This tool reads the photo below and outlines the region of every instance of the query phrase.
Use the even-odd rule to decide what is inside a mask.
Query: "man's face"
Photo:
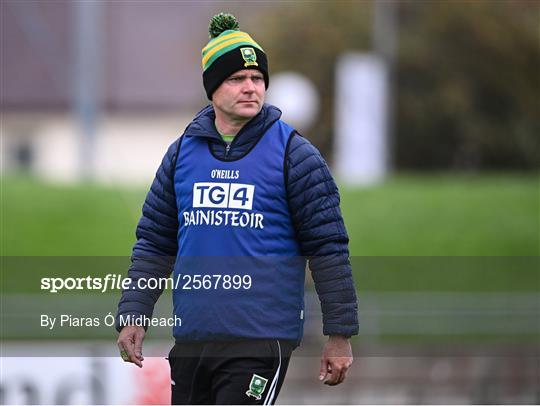
[[[220,112],[227,119],[233,121],[247,121],[256,115],[261,109],[263,105],[265,96],[265,87],[264,76],[259,70],[252,69],[238,71],[229,76],[217,89],[212,96],[212,100],[215,110]]]

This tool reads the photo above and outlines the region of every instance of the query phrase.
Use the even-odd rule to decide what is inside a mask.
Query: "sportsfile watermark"
[[[88,343],[110,342],[117,321],[149,326],[148,340],[171,341],[171,328],[191,329],[193,319],[201,316],[196,312],[186,312],[181,306],[189,301],[198,299],[202,307],[217,303],[213,323],[222,323],[221,314],[234,312],[242,298],[249,298],[242,308],[250,310],[255,302],[267,300],[271,292],[268,286],[278,282],[283,289],[292,289],[290,276],[280,279],[276,276],[291,263],[301,263],[303,258],[221,256],[217,257],[162,258],[158,257],[135,258],[135,273],[132,257],[2,257],[0,269],[2,296],[0,315],[0,339],[17,345],[28,340],[31,344],[7,356],[51,357],[41,344],[46,341],[58,345],[60,356],[87,356]],[[507,349],[538,358],[539,318],[538,301],[539,257],[352,257],[350,261],[358,289],[359,354],[373,356],[436,356],[443,354],[458,356],[469,353],[480,355],[505,355]],[[321,301],[317,293],[318,286],[312,277],[323,276],[321,271],[307,269],[304,289],[302,354],[297,350],[297,356],[319,356],[324,341]],[[118,320],[118,305],[123,291],[132,293],[136,289],[144,290],[158,300],[146,319]],[[107,345],[104,354],[118,357],[117,346]],[[67,348],[66,339],[76,343],[84,339],[85,345]],[[380,346],[387,343],[400,343],[399,348]],[[318,258],[310,258],[312,267]],[[128,311],[123,318],[133,316]],[[275,306],[277,312],[285,307]]]
[[[249,290],[252,285],[252,277],[248,274],[208,274],[204,275],[200,274],[179,274],[173,277],[159,277],[141,278],[134,280],[129,277],[125,277],[119,274],[108,274],[103,277],[94,277],[89,275],[84,277],[45,277],[41,278],[40,290],[52,293],[58,293],[62,291],[95,291],[103,293],[110,291],[121,290],[143,290],[147,289],[154,290],[216,290],[220,289],[227,290]]]

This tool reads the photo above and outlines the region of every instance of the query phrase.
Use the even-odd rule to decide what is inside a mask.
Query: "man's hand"
[[[347,371],[353,362],[352,349],[348,338],[335,335],[330,337],[323,350],[319,380],[324,382],[324,384],[333,386],[341,383],[345,380]]]
[[[125,326],[121,331],[118,338],[117,343],[120,352],[125,351],[126,357],[122,356],[125,362],[130,362],[136,364],[140,368],[142,368],[142,361],[145,359],[142,355],[142,344],[145,334],[144,328],[139,326]]]

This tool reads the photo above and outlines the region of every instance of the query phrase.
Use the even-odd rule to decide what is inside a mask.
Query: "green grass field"
[[[526,256],[539,254],[539,180],[537,176],[492,176],[408,176],[398,177],[381,186],[367,189],[342,189],[342,209],[350,235],[352,255],[376,255],[429,256],[433,255],[456,256]]]
[[[394,178],[382,186],[363,189],[341,188],[343,214],[350,237],[351,256],[394,256],[467,255],[516,256],[539,255],[539,184],[537,176],[507,176],[466,177],[444,176],[402,176]],[[76,186],[56,186],[24,178],[3,177],[2,182],[2,255],[55,255],[124,256],[129,254],[135,238],[134,233],[146,191],[84,184]]]
[[[395,177],[383,185],[364,189],[341,188],[343,214],[350,237],[350,251],[355,270],[360,276],[359,288],[377,290],[411,289],[486,290],[485,279],[490,280],[487,290],[537,290],[539,286],[538,272],[530,271],[516,275],[504,265],[489,274],[476,275],[472,270],[475,261],[469,261],[470,266],[456,266],[452,272],[444,271],[446,261],[439,259],[436,266],[427,265],[422,259],[407,258],[409,271],[397,270],[395,266],[388,266],[389,257],[464,256],[533,256],[539,255],[539,190],[538,175],[441,176],[403,175]],[[3,177],[1,203],[2,203],[1,252],[3,256],[114,256],[129,257],[135,238],[134,232],[146,191],[86,184],[71,186],[52,185],[22,177]],[[365,264],[368,257],[374,257],[369,266]],[[95,274],[106,272],[96,268]]]

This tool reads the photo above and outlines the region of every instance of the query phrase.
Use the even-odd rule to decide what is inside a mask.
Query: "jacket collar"
[[[265,103],[261,111],[246,124],[235,137],[235,144],[242,143],[249,143],[254,138],[260,137],[273,124],[280,118],[282,113],[277,107]],[[194,119],[187,127],[184,134],[187,137],[201,137],[213,139],[221,141],[221,137],[215,127],[215,113],[212,105],[210,104],[197,113]]]

